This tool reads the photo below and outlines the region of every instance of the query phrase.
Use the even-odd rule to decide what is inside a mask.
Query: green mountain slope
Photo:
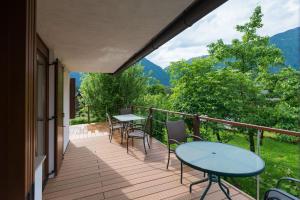
[[[289,30],[275,35],[270,38],[270,42],[275,45],[282,50],[287,65],[291,65],[293,67],[298,70],[300,70],[300,27],[296,27],[298,28],[291,29]]]
[[[145,74],[148,74],[155,78],[162,84],[167,86],[170,85],[170,78],[167,72],[164,70],[159,66],[153,63],[147,59],[145,58],[143,58],[140,62],[140,63],[144,68]]]

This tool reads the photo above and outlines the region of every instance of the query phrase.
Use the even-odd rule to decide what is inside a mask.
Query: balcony
[[[199,198],[207,183],[200,184],[193,187],[193,192],[189,194],[189,184],[193,181],[203,178],[203,173],[184,166],[184,175],[183,184],[180,184],[180,164],[174,155],[172,155],[169,170],[166,169],[167,155],[167,147],[152,137],[150,141],[151,148],[145,156],[141,140],[134,140],[134,147],[131,147],[131,141],[128,155],[126,152],[126,144],[120,145],[120,134],[115,134],[111,144],[108,137],[108,130],[105,123],[98,123],[100,124],[82,125],[70,126],[70,142],[64,157],[61,169],[56,177],[49,180],[44,190],[43,199],[47,200],[70,199],[152,199],[199,199]],[[249,196],[228,183],[224,183],[229,187],[232,198],[237,200],[254,199]],[[205,199],[212,199],[217,200],[225,199],[225,195],[220,191],[217,185],[213,185]]]

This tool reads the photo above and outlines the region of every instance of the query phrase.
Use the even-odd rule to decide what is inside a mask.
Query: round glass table
[[[209,183],[207,187],[203,193],[200,199],[204,199],[213,182],[217,183],[228,199],[230,199],[229,189],[221,182],[221,176],[226,177],[245,177],[254,176],[262,173],[265,167],[265,163],[259,156],[252,152],[241,148],[226,144],[213,142],[199,141],[195,141],[182,144],[177,147],[175,151],[177,158],[186,165],[198,170],[202,171],[208,174],[208,178],[194,182],[190,186],[190,193],[193,185],[208,181]]]

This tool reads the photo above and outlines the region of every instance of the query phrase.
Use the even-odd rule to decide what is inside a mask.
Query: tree
[[[83,78],[82,83],[80,88],[80,92],[82,97],[82,104],[91,106],[91,112],[100,118],[104,117],[106,112],[113,113],[117,113],[120,108],[123,107],[132,105],[140,96],[144,95],[148,79],[143,75],[143,69],[140,65],[136,65],[129,68],[125,71],[120,74],[116,75],[103,74],[99,73],[87,73]]]
[[[215,60],[211,57],[195,59],[191,64],[185,63],[180,69],[181,78],[177,80],[170,99],[175,110],[192,113],[199,113],[203,115],[207,115],[213,117],[231,120],[238,120],[245,116],[242,114],[248,112],[253,113],[253,104],[257,104],[260,94],[260,87],[255,84],[250,73],[243,73],[240,71],[231,67],[222,68],[220,69],[215,66]],[[215,131],[219,139],[220,138],[217,131]],[[218,128],[214,125],[213,130]],[[239,95],[244,92],[244,96]],[[244,105],[245,101],[249,104]]]
[[[269,94],[269,100],[272,107],[273,111],[270,116],[272,120],[273,126],[280,128],[291,130],[300,131],[299,123],[300,125],[300,73],[294,69],[290,67],[283,69],[278,73],[274,74],[268,78],[271,83],[269,89],[270,93]]]
[[[271,79],[270,68],[275,66],[282,67],[284,62],[281,50],[269,42],[269,37],[257,35],[257,30],[263,26],[262,21],[263,16],[260,5],[254,11],[248,22],[242,25],[237,25],[236,30],[242,34],[241,39],[235,39],[229,44],[225,44],[222,39],[209,45],[209,56],[205,58],[199,58],[190,63],[183,61],[172,63],[169,70],[171,74],[171,79],[174,86],[171,101],[174,108],[187,112],[205,114],[209,116],[243,122],[261,125],[272,125],[274,120],[269,117],[272,110],[272,106],[264,91],[267,90],[266,85],[274,85]],[[254,138],[255,130],[249,129],[247,133],[249,136],[250,150],[255,151]]]
[[[250,72],[256,77],[259,72],[268,72],[271,66],[282,66],[284,63],[284,59],[281,50],[275,46],[270,43],[268,36],[260,36],[257,34],[257,30],[262,27],[263,27],[262,20],[263,15],[261,11],[261,7],[257,6],[254,11],[250,19],[251,20],[243,25],[237,25],[236,28],[237,31],[243,34],[241,39],[234,39],[231,44],[225,44],[222,39],[219,40],[215,43],[208,45],[210,55],[214,57],[218,60],[219,64],[227,67],[231,67],[240,71],[244,73],[246,72]]]
[[[263,14],[262,14],[260,5],[255,9],[249,21],[243,25],[237,25],[236,30],[242,34],[242,39],[234,39],[231,44],[226,44],[221,40],[218,41],[209,45],[209,53],[217,60],[218,64],[235,69],[243,73],[249,73],[256,85],[261,85],[259,81],[259,75],[269,73],[270,67],[279,66],[283,66],[284,60],[281,50],[273,45],[269,41],[269,37],[265,36],[259,36],[256,31],[263,26],[262,21]],[[269,110],[268,108],[264,108],[265,102],[261,95],[256,95],[257,99],[253,98],[249,99],[246,91],[241,90],[240,92],[243,102],[240,115],[236,116],[236,120],[248,123],[261,124],[266,114]],[[254,130],[248,130],[250,145],[250,149],[254,151]]]

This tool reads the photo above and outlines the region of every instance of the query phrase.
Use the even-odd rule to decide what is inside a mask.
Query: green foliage
[[[122,107],[133,105],[137,99],[145,93],[146,85],[148,80],[147,77],[143,76],[143,71],[142,66],[136,65],[115,76],[114,75],[95,73],[89,73],[84,76],[80,89],[81,97],[81,103],[84,105],[90,105],[92,113],[100,118],[104,118],[106,112],[113,113],[118,113],[119,109]]]
[[[270,74],[270,68],[274,66],[283,66],[284,60],[281,50],[269,43],[269,37],[265,36],[259,36],[256,31],[263,26],[261,9],[258,5],[249,21],[243,25],[237,25],[236,30],[242,34],[242,39],[235,39],[229,44],[225,44],[221,39],[214,43],[208,45],[210,54],[208,57],[195,59],[192,63],[181,61],[172,63],[169,70],[171,75],[171,81],[173,85],[173,93],[170,98],[170,103],[173,109],[184,112],[197,113],[213,117],[261,125],[270,126],[292,130],[299,130],[299,86],[300,82],[299,73],[290,68],[282,69],[278,74]],[[250,149],[254,152],[254,130],[244,130],[249,137]],[[215,130],[218,125],[212,125]],[[218,137],[220,137],[219,131],[217,133]]]
[[[288,67],[283,69],[279,72],[275,74],[265,74],[260,76],[260,82],[264,87],[267,92],[266,97],[267,102],[266,103],[269,109],[268,116],[265,118],[269,119],[268,125],[284,129],[299,131],[300,129],[299,125],[300,123],[300,73],[291,67]]]
[[[226,66],[229,66],[242,72],[252,72],[254,76],[259,72],[267,72],[271,66],[283,65],[284,61],[281,50],[273,45],[270,44],[269,37],[265,36],[260,36],[256,33],[258,29],[263,26],[262,21],[262,16],[261,9],[259,5],[255,10],[249,21],[243,25],[237,25],[236,28],[237,31],[243,34],[241,40],[237,39],[232,40],[232,44],[225,44],[222,39],[219,40],[215,43],[209,44],[209,53],[218,60],[218,62]]]
[[[89,119],[85,116],[81,116],[77,117],[73,119],[70,120],[70,125],[85,124],[89,123],[88,120]],[[92,118],[91,117],[90,122],[96,122],[98,121],[97,118]]]
[[[152,84],[154,85],[149,85],[147,88],[147,94],[151,95],[164,94],[164,96],[167,92],[167,90],[165,86],[161,84]]]

